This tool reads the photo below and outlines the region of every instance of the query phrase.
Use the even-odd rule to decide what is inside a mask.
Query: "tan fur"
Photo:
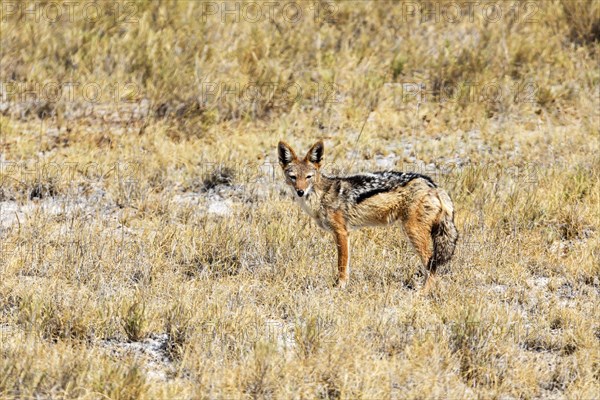
[[[319,172],[324,143],[320,141],[314,144],[303,159],[299,159],[289,145],[283,142],[279,142],[279,160],[288,184],[296,193],[295,197],[304,211],[312,217],[320,227],[333,233],[338,251],[338,263],[339,283],[344,286],[348,279],[349,249],[347,231],[367,226],[385,226],[400,220],[408,237],[423,263],[429,271],[428,277],[425,287],[428,289],[436,271],[436,267],[448,261],[452,256],[458,235],[453,222],[453,206],[450,198],[444,190],[437,188],[429,178],[420,176],[390,189],[372,194],[352,177],[330,177]],[[364,199],[350,201],[352,193],[360,193],[367,192]],[[367,174],[358,177],[372,177]],[[380,180],[378,184],[386,184]]]

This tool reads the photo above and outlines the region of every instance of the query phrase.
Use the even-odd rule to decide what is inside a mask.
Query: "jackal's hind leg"
[[[404,229],[415,250],[419,256],[423,265],[427,271],[427,277],[423,291],[428,292],[435,278],[436,268],[433,258],[433,242],[431,236],[431,226],[419,218],[414,218],[403,223]]]

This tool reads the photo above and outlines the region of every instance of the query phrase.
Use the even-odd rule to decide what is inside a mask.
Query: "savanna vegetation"
[[[600,3],[592,1],[451,2],[385,1],[293,2],[207,2],[185,0],[136,2],[1,2],[0,41],[0,398],[167,399],[215,398],[448,399],[592,399],[600,396],[600,68]],[[455,258],[442,270],[439,284],[429,296],[420,293],[424,272],[399,227],[367,229],[353,233],[351,282],[345,290],[334,288],[336,255],[333,240],[294,205],[277,166],[276,145],[281,138],[303,150],[319,138],[325,139],[325,170],[349,172],[392,168],[429,174],[452,195],[460,237]]]

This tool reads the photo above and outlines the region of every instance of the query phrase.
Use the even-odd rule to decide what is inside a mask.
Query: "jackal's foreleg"
[[[332,222],[333,230],[338,253],[338,285],[343,287],[347,284],[349,276],[349,237],[344,218],[341,212],[337,212],[333,214]]]

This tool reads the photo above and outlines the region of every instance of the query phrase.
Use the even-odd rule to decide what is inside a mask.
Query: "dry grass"
[[[250,22],[240,2],[240,20],[221,22],[221,2],[165,2],[119,3],[119,17],[104,14],[85,22],[81,5],[54,25],[42,14],[38,21],[4,4],[0,40],[2,95],[0,128],[0,398],[320,398],[324,399],[485,398],[597,398],[600,391],[600,202],[598,26],[600,8],[596,2],[552,2],[502,3],[503,16],[496,21],[481,16],[485,2],[452,24],[440,13],[455,3],[438,2],[440,20],[420,20],[419,3],[347,2],[321,3],[316,18],[314,4],[300,3],[301,16],[275,9],[273,21]],[[461,237],[455,259],[444,269],[439,287],[428,297],[417,292],[423,281],[417,258],[398,228],[360,230],[352,235],[352,276],[347,290],[334,290],[335,254],[332,238],[320,231],[291,201],[276,165],[275,144],[281,138],[301,147],[325,137],[327,169],[352,171],[393,168],[429,173],[453,195]],[[68,96],[64,82],[101,88],[97,104],[81,89]],[[53,83],[64,89],[59,100],[49,95]],[[103,11],[115,4],[96,3]]]

